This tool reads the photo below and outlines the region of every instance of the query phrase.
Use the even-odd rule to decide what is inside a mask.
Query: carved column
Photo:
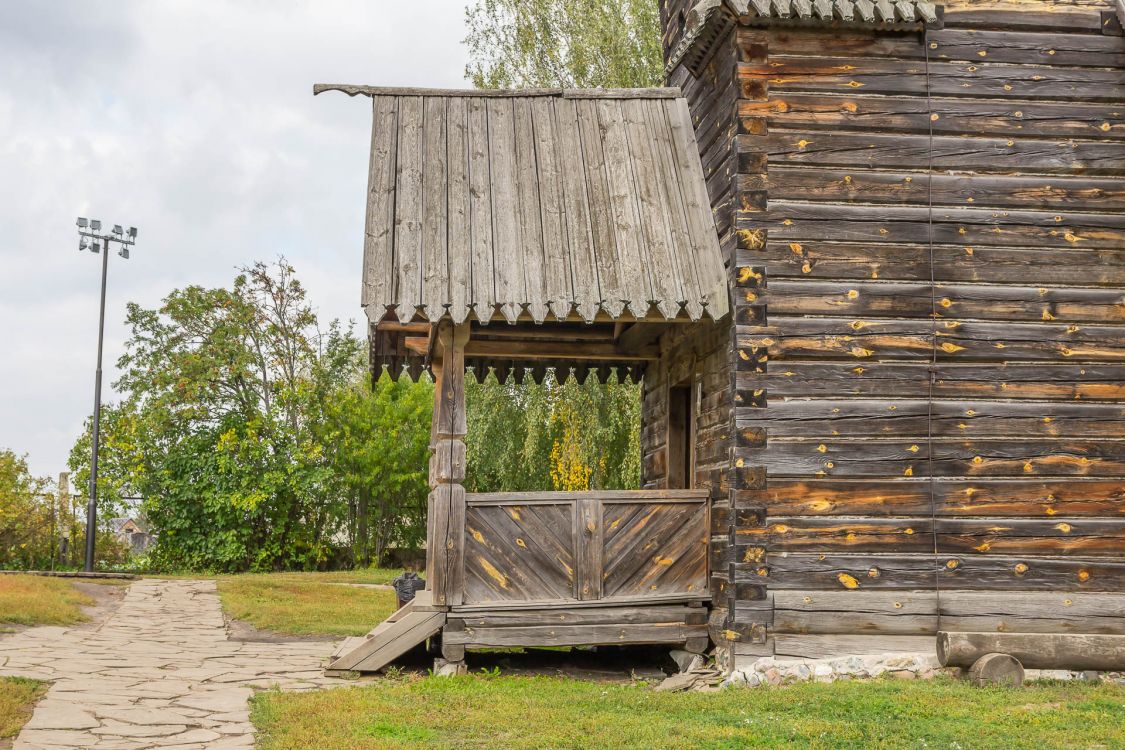
[[[435,379],[435,397],[430,446],[432,451],[429,474],[431,491],[428,499],[427,558],[427,581],[435,605],[451,606],[462,603],[463,581],[463,545],[465,510],[465,443],[466,425],[464,383],[465,366],[464,352],[469,333],[468,323],[456,327],[449,320],[443,320],[438,325],[432,365]]]

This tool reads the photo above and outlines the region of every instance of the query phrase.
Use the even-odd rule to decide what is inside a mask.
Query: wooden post
[[[447,319],[439,323],[432,367],[435,378],[435,398],[431,437],[430,483],[431,491],[428,502],[427,571],[428,588],[432,591],[434,604],[444,606],[460,604],[462,600],[465,503],[464,479],[465,475],[465,438],[466,428],[464,384],[465,348],[469,335],[468,324],[455,326]]]

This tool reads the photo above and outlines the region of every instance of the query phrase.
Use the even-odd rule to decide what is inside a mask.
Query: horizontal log
[[[906,60],[879,58],[809,57],[774,54],[772,48],[767,62],[738,62],[739,81],[767,81],[771,92],[806,91],[849,92],[861,90],[866,94],[906,94],[938,96],[991,97],[1018,99],[1097,101],[1125,102],[1125,71],[1112,69],[998,65],[978,60],[970,62],[929,62],[928,69],[924,60]]]
[[[744,561],[744,547],[764,547],[771,551],[808,552],[859,552],[934,553],[935,537],[938,554],[972,554],[1119,557],[1125,541],[1125,522],[1119,519],[1053,519],[1049,520],[940,518],[935,520],[928,517],[847,519],[843,518],[771,517],[766,525],[737,528],[737,559]]]
[[[770,54],[821,56],[828,47],[836,57],[888,57],[923,61],[928,53],[931,59],[941,61],[963,61],[1091,67],[1125,67],[1125,52],[1118,37],[1070,33],[1065,24],[1049,28],[1050,33],[952,28],[930,30],[926,37],[930,44],[928,51],[916,36],[838,31],[831,34],[828,42],[824,33],[775,29],[769,38]],[[740,30],[739,44],[744,51],[759,38],[750,30]],[[956,13],[949,15],[947,23],[955,23]]]
[[[945,174],[859,169],[845,171],[805,166],[770,164],[768,174],[737,176],[734,187],[741,192],[768,191],[770,201],[828,201],[842,203],[913,205],[927,206],[932,199],[935,206],[949,205],[1044,210],[1076,209],[1089,212],[1111,213],[1125,209],[1125,179],[1065,176]]]
[[[1097,285],[1125,285],[1125,252],[1117,249],[1055,248],[1045,249],[937,244],[933,248],[933,277],[940,282],[963,282],[1037,284],[1049,277],[1054,284]],[[785,241],[772,239],[754,261],[764,266],[771,281],[776,278],[922,280],[929,281],[932,272],[927,244],[846,243],[829,241]]]
[[[825,659],[857,655],[912,652],[932,654],[936,653],[935,639],[931,636],[909,636],[829,634],[825,635],[795,635],[779,633],[773,636],[775,656],[780,658]]]
[[[768,291],[760,297],[772,314],[805,315],[840,315],[956,318],[960,319],[1046,321],[1085,323],[1125,323],[1125,289],[1072,288],[969,284],[915,282],[853,281],[839,282],[783,279],[769,282]]]
[[[828,241],[915,243],[966,244],[973,246],[1007,245],[1054,247],[1122,249],[1125,245],[1125,216],[1118,214],[1082,214],[1034,211],[1016,211],[959,207],[935,207],[932,211],[922,206],[886,206],[775,201],[771,199],[769,212],[737,212],[735,226],[740,229],[768,229],[769,237],[775,240],[803,242]]]
[[[994,439],[934,441],[928,446],[925,440],[884,441],[831,439],[794,440],[780,438],[769,440],[766,447],[734,448],[735,466],[763,466],[771,477],[850,477],[865,478],[933,475],[939,477],[1022,477],[1026,479],[1057,476],[1125,477],[1125,442],[1105,439]]]
[[[451,622],[459,622],[467,627],[484,628],[535,626],[614,624],[660,623],[686,623],[689,614],[701,612],[701,608],[674,605],[654,606],[608,607],[591,607],[571,609],[522,610],[500,610],[466,614],[461,617],[454,615],[450,617]]]
[[[492,340],[470,339],[465,348],[465,357],[498,358],[515,361],[534,360],[563,360],[567,361],[588,360],[629,361],[658,359],[659,350],[653,346],[642,347],[635,350],[626,350],[612,343],[590,342],[549,342],[534,340]]]
[[[1025,364],[1009,363],[989,364],[940,363],[934,368],[933,398],[987,399],[987,398],[1115,402],[1125,399],[1125,373],[1118,365],[1049,363]],[[801,362],[777,362],[765,373],[738,372],[736,386],[739,391],[763,390],[767,396],[797,396],[907,398],[930,398],[931,388],[928,362],[875,362],[865,363]]]
[[[707,624],[690,625],[682,623],[646,623],[634,624],[622,623],[618,624],[577,625],[535,625],[487,628],[467,627],[462,631],[451,631],[443,634],[443,642],[453,645],[463,645],[469,648],[495,648],[541,646],[608,645],[647,644],[672,644],[683,643],[689,638],[707,636]]]
[[[817,589],[835,590],[904,589],[930,588],[995,591],[999,590],[1125,592],[1125,561],[1108,558],[1064,558],[1012,557],[984,554],[935,555],[927,553],[866,554],[851,552],[828,552],[824,553],[773,553],[762,563],[739,563],[735,565],[735,581],[750,581],[768,586],[769,591]]]
[[[775,92],[766,100],[740,100],[737,106],[740,133],[752,134],[774,129],[797,130],[866,130],[884,133],[899,131],[943,135],[957,135],[1053,138],[1084,138],[1110,140],[1125,138],[1125,111],[1119,103],[1060,103],[1045,101],[1018,101],[995,99],[926,98],[915,96],[878,96]]]
[[[880,359],[923,359],[934,355],[938,361],[1059,361],[1072,360],[1088,363],[1125,361],[1125,338],[1120,327],[1110,326],[1044,323],[1012,323],[944,321],[938,324],[935,338],[933,322],[924,320],[884,320],[789,317],[771,314],[769,328],[761,331],[739,327],[736,344],[740,355],[751,361],[756,353],[766,349],[770,359],[851,358],[858,362]]]
[[[1102,34],[1104,22],[1100,7],[1084,7],[1056,2],[1036,3],[1035,12],[1028,12],[1028,8],[1010,4],[980,4],[968,0],[946,8],[945,23],[946,28],[969,28],[1031,30],[1059,33],[1061,29],[1068,33]]]
[[[764,158],[769,165],[806,165],[849,169],[862,168],[907,169],[928,167],[934,170],[970,170],[981,173],[998,172],[1080,173],[1095,175],[1120,175],[1125,173],[1125,157],[1116,143],[1065,139],[1002,138],[937,135],[932,138],[923,134],[845,133],[777,130],[765,135],[736,135],[736,148],[745,163],[748,154],[755,159]],[[754,173],[762,170],[740,166],[739,172]]]
[[[881,481],[830,479],[787,480],[771,477],[766,489],[742,491],[739,495],[739,506],[765,510],[766,516],[897,516],[934,514],[939,516],[1051,518],[1058,517],[1125,517],[1125,483],[1119,480],[1092,480],[1088,479],[1042,480],[1011,479],[995,480],[931,479],[925,476]]]
[[[1056,403],[1005,401],[931,401],[927,399],[887,400],[769,398],[767,408],[751,407],[740,409],[735,417],[738,431],[766,430],[769,439],[793,437],[827,439],[856,437],[955,438],[1029,437],[1033,438],[1094,437],[1125,439],[1125,405],[1086,403]]]
[[[1002,653],[1015,657],[1025,668],[1114,671],[1125,669],[1125,635],[990,633],[960,633],[943,631],[937,635],[937,652],[940,663],[944,666],[968,667],[989,653]]]
[[[778,591],[774,593],[773,633],[873,633],[906,634],[934,633],[941,629],[952,631],[1044,633],[1088,633],[1125,634],[1125,595],[1103,593],[981,592],[940,590],[904,591],[900,592],[851,590],[828,592],[802,591]]]

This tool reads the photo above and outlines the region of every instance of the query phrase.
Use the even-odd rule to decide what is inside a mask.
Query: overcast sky
[[[0,0],[0,445],[28,455],[35,474],[56,476],[93,405],[100,257],[77,251],[76,216],[139,227],[138,244],[130,261],[110,256],[104,387],[114,382],[125,336],[124,309],[129,300],[153,307],[175,286],[229,284],[238,266],[284,254],[293,264],[323,318],[360,319],[359,286],[370,113],[368,101],[333,92],[312,98],[312,84],[322,82],[449,87],[464,85],[464,2],[449,0]]]

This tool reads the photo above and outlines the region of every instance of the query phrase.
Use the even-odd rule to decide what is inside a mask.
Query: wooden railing
[[[447,603],[454,606],[541,604],[563,604],[581,602],[681,601],[706,598],[708,569],[709,493],[705,490],[642,490],[620,491],[464,494],[463,508],[451,508],[445,546],[431,544],[431,585],[444,587]]]

